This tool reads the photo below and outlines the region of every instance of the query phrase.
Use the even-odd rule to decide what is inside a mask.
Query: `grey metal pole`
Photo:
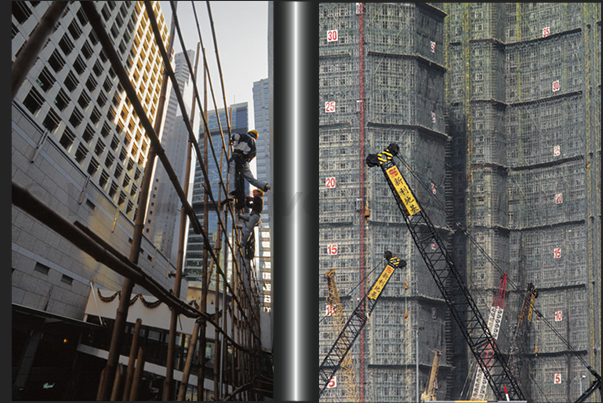
[[[416,335],[415,339],[416,343],[416,403],[420,403],[419,396],[420,398],[419,391],[419,349],[418,334],[419,330],[418,326],[416,330],[415,331]]]

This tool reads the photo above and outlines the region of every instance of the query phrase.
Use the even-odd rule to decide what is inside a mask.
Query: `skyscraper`
[[[264,79],[254,83],[253,91],[254,103],[254,112],[255,128],[260,134],[256,142],[257,148],[256,167],[258,179],[272,184],[272,167],[270,151],[270,79]],[[272,265],[271,260],[270,219],[270,194],[267,193],[264,198],[264,207],[262,213],[261,224],[258,228],[258,238],[256,244],[258,251],[258,261],[259,279],[262,284],[263,296],[263,309],[270,312],[272,303],[271,294]]]
[[[226,187],[227,173],[227,160],[220,162],[219,153],[224,144],[228,147],[228,121],[224,109],[208,111],[207,121],[212,143],[218,157],[217,164],[214,159],[208,142],[208,156],[207,171],[214,199],[218,202],[218,190],[221,189],[220,181],[221,179]],[[185,269],[186,276],[191,280],[196,281],[201,274],[203,250],[203,241],[201,235],[195,233],[191,227],[188,236]],[[247,103],[229,105],[228,112],[230,119],[231,133],[246,133],[248,129],[248,110]],[[197,160],[192,193],[192,206],[198,217],[204,217],[204,174]],[[212,205],[211,198],[208,202],[208,219],[209,227],[208,231],[212,244],[216,241],[218,226],[216,207]],[[205,129],[202,124],[200,131],[199,147],[204,153],[202,137]],[[246,193],[247,195],[249,186],[246,182]],[[232,228],[227,228],[230,237]],[[224,190],[220,194],[224,199]],[[224,134],[224,143],[221,141]]]
[[[13,101],[12,118],[13,182],[29,189],[33,194],[69,220],[81,222],[96,232],[120,252],[128,255],[140,186],[150,143],[100,43],[79,3],[69,3],[57,28],[51,35]],[[98,286],[116,290],[121,288],[122,277],[70,246],[62,245],[61,238],[48,229],[42,230],[33,219],[13,206],[13,302],[82,320],[91,281]],[[96,3],[117,51],[127,66],[130,78],[151,121],[155,121],[162,80],[162,60],[142,3]],[[16,56],[51,2],[15,2],[13,6],[13,60]],[[141,265],[166,286],[167,259],[145,238],[142,245]],[[154,3],[164,41],[167,42],[167,29],[158,4]]]
[[[135,216],[142,213],[136,209],[150,145],[150,141],[112,66],[112,62],[92,27],[86,12],[80,3],[64,2],[64,9],[13,98],[12,107],[12,183],[27,191],[65,221],[97,236],[111,249],[126,257],[130,253]],[[116,292],[122,288],[124,277],[58,233],[65,225],[47,226],[13,203],[12,210],[12,266],[11,287],[14,370],[13,399],[93,400],[104,360],[77,349],[94,334],[106,342],[105,328],[100,324],[85,322],[87,302],[102,288]],[[89,2],[95,6],[141,104],[152,125],[156,122],[160,91],[163,81],[163,63],[143,2]],[[12,61],[16,61],[47,11],[58,2],[12,2]],[[173,283],[165,274],[174,268],[149,239],[143,236],[137,266],[167,291]],[[152,3],[164,44],[168,41],[167,29],[158,2]],[[149,293],[136,284],[133,293]],[[100,319],[94,314],[92,321],[98,323]]]
[[[176,193],[162,164],[157,163],[151,189],[149,211],[145,233],[158,249],[164,253],[172,262],[176,262],[178,249],[179,220],[182,203]],[[172,89],[166,105],[166,113],[161,142],[167,157],[172,161],[172,165],[177,174],[179,183],[184,184],[186,164],[187,147],[189,142],[189,134],[174,89]],[[174,56],[175,66],[174,70],[180,91],[183,93],[183,99],[187,104],[187,116],[191,117],[191,106],[193,85],[184,53],[179,53]],[[189,61],[194,64],[194,51],[187,51]]]

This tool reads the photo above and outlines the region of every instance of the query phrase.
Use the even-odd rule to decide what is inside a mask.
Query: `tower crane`
[[[435,227],[393,161],[393,157],[399,153],[399,146],[393,143],[380,153],[367,155],[366,162],[369,167],[380,166],[396,202],[407,225],[414,242],[443,297],[443,298],[478,364],[498,400],[506,400],[505,388],[509,387],[509,397],[513,400],[525,400],[518,382],[510,370],[506,358],[498,347],[494,338],[462,278],[460,273]]]
[[[339,334],[343,329],[345,325],[345,319],[343,313],[343,307],[341,303],[335,279],[335,270],[330,270],[325,275],[327,281],[328,291],[327,303],[331,308],[331,314],[333,318],[333,326],[334,334]],[[346,390],[346,401],[351,402],[359,402],[359,397],[356,376],[351,354],[346,354],[342,361],[341,367],[343,371],[342,376],[344,386]]]
[[[488,329],[491,331],[493,339],[497,341],[503,316],[506,292],[507,274],[503,274],[499,286],[497,293],[491,307],[488,322]],[[483,371],[479,367],[476,373],[471,400],[484,400],[486,393],[488,384]],[[487,346],[487,347],[484,353],[487,360],[491,360],[492,350],[491,346]]]
[[[429,381],[426,388],[425,392],[422,393],[421,398],[421,402],[432,401],[436,401],[436,395],[437,375],[439,367],[441,356],[441,351],[435,350],[431,368]]]
[[[407,262],[394,256],[388,250],[384,256],[388,263],[368,292],[359,302],[336,339],[329,351],[325,356],[319,368],[319,397],[324,392],[332,378],[338,370],[354,342],[364,327],[382,292],[396,269],[405,267]]]

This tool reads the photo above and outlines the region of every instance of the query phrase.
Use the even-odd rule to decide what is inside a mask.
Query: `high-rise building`
[[[170,181],[166,171],[161,163],[157,163],[150,193],[148,218],[145,228],[145,234],[154,244],[165,255],[173,262],[177,261],[181,202]],[[166,104],[166,111],[165,120],[162,132],[161,143],[166,155],[170,160],[178,178],[178,182],[184,185],[184,181],[186,177],[186,158],[189,141],[188,127],[180,110],[178,98],[173,88]],[[193,85],[185,55],[182,51],[174,56],[175,65],[174,71],[177,82],[187,109],[187,117],[191,117],[191,108]],[[194,51],[187,51],[189,62],[194,63]]]
[[[68,219],[80,221],[101,235],[118,250],[128,255],[136,204],[150,143],[100,44],[79,4],[73,3],[68,6],[59,26],[52,34],[14,99],[12,119],[13,181],[29,189],[35,195]],[[13,252],[14,270],[13,295],[13,302],[41,309],[47,297],[48,310],[70,317],[81,318],[90,281],[110,289],[121,289],[121,277],[66,247],[54,251],[60,238],[47,231],[36,230],[37,224],[13,207]],[[162,79],[162,60],[157,47],[151,39],[153,34],[141,3],[97,3],[99,11],[120,54],[129,68],[130,80],[137,90],[151,122],[155,121]],[[13,5],[13,59],[18,56],[21,47],[51,2],[18,2]],[[155,247],[145,238],[141,265],[148,263],[150,272],[157,272],[159,282],[164,275],[166,258],[158,255]],[[48,291],[52,284],[60,288],[65,288],[53,270],[72,280],[72,287],[61,292],[73,293],[70,304],[60,303]],[[36,273],[50,274],[45,287],[27,287],[29,280],[37,282]],[[155,4],[163,37],[167,43],[167,31],[159,6]],[[163,261],[164,268],[159,270],[158,263]],[[46,268],[35,271],[35,266]]]
[[[452,191],[448,201],[450,222],[459,222],[471,238],[456,230],[454,250],[466,270],[466,280],[485,316],[502,272],[508,274],[507,299],[499,344],[504,351],[518,351],[518,357],[512,361],[526,399],[534,401],[561,400],[574,402],[593,380],[586,365],[601,373],[600,292],[600,166],[600,29],[601,11],[599,3],[507,3],[461,4],[450,3],[443,6],[446,15],[447,82],[446,93],[448,133],[453,140],[449,159]],[[515,331],[529,282],[539,290],[533,307],[538,311],[521,332]],[[470,379],[474,371],[471,359],[467,369]],[[592,395],[587,401],[598,401],[601,397]]]
[[[218,158],[216,163],[211,150],[211,146],[208,141],[207,160],[207,170],[213,197],[218,203],[218,192],[221,188],[220,179],[224,182],[226,190],[227,173],[228,169],[226,158],[220,163],[220,151],[225,143],[228,147],[228,121],[224,109],[219,109],[216,114],[215,110],[207,112],[207,122],[213,147]],[[201,273],[203,254],[203,240],[201,235],[196,233],[190,227],[188,235],[185,263],[185,274],[190,281],[197,281]],[[192,193],[192,208],[201,220],[204,216],[204,174],[197,160],[195,171]],[[231,133],[246,133],[248,129],[248,107],[246,102],[231,105],[228,109],[228,114],[230,119]],[[216,241],[218,226],[218,219],[215,207],[208,198],[208,234],[213,245]],[[203,135],[205,128],[202,124],[200,131],[198,142],[202,153],[205,153]],[[229,238],[233,229],[229,226],[227,229]],[[247,195],[249,192],[249,185],[245,182]],[[224,199],[223,188],[220,194]],[[232,272],[227,267],[227,273]],[[222,134],[224,138],[224,144],[222,141]],[[221,253],[225,253],[224,247]]]
[[[446,316],[446,306],[435,284],[425,280],[431,275],[415,247],[381,173],[368,170],[364,161],[368,153],[380,152],[391,143],[398,143],[403,157],[413,168],[421,171],[421,177],[443,188],[445,175],[445,148],[448,137],[445,133],[444,116],[444,68],[443,37],[444,13],[435,7],[424,4],[376,3],[344,3],[321,3],[319,10],[319,93],[321,110],[319,120],[320,191],[319,195],[321,300],[321,316],[325,315],[324,299],[328,294],[325,273],[332,269],[345,311],[349,316],[367,286],[376,280],[375,268],[382,262],[384,252],[389,251],[408,262],[407,266],[394,274],[375,307],[370,320],[353,345],[351,352],[355,366],[360,399],[386,401],[414,401],[417,393],[416,374],[417,356],[420,363],[420,384],[423,389],[434,349],[442,351],[443,355],[439,373],[445,377],[451,370],[445,359],[452,354],[451,346],[447,346],[445,336],[449,320]],[[320,355],[325,355],[337,337],[326,319],[320,326]],[[445,227],[445,209],[435,203],[427,203],[428,212],[438,227]],[[339,383],[339,387],[329,390],[320,397],[326,401],[345,398],[346,385]],[[449,387],[442,377],[439,390],[444,391]],[[416,189],[423,200],[428,200],[423,189]],[[422,341],[417,352],[414,343],[418,336]],[[432,51],[431,42],[436,42],[436,52]],[[443,191],[437,196],[443,201]]]
[[[12,182],[21,187],[65,219],[90,230],[123,256],[129,256],[143,172],[146,166],[150,142],[142,125],[80,3],[69,2],[13,98],[12,107]],[[121,290],[124,277],[95,259],[20,208],[12,205],[12,274],[13,332],[15,365],[14,398],[61,400],[67,397],[77,400],[93,400],[97,385],[100,355],[77,353],[78,340],[86,334],[106,337],[103,327],[85,322],[87,302],[101,289],[113,292]],[[160,90],[163,80],[163,63],[143,2],[93,2],[151,124],[156,122]],[[12,61],[18,59],[24,46],[53,2],[20,2],[12,2]],[[147,237],[143,237],[138,266],[166,290],[174,284],[165,274],[175,268]],[[168,32],[158,2],[152,2],[163,42],[168,43]],[[133,294],[148,293],[139,285],[135,285]],[[56,386],[43,388],[44,383]]]
[[[366,401],[413,401],[427,387],[434,349],[442,352],[437,379],[437,399],[469,398],[476,370],[475,361],[409,234],[381,172],[362,168],[366,154],[380,152],[392,142],[400,145],[400,167],[451,252],[484,319],[488,317],[502,274],[508,274],[505,312],[497,342],[502,352],[510,355],[524,397],[534,401],[558,400],[575,401],[593,380],[588,365],[600,374],[600,207],[600,87],[600,4],[448,3],[414,4],[392,3],[321,3],[319,16],[320,122],[320,275],[333,268],[347,313],[365,285],[372,283],[371,272],[387,249],[409,263],[390,280],[366,327],[352,349],[357,379]],[[532,320],[518,329],[527,287],[531,282],[539,291]],[[321,358],[336,338],[328,319],[320,324]],[[336,400],[345,394],[343,384],[321,396],[325,400]],[[321,317],[328,287],[321,282]],[[487,399],[494,396],[488,387]]]
[[[256,143],[257,148],[256,165],[257,177],[258,179],[272,184],[272,167],[270,149],[270,79],[264,79],[254,83],[253,90],[255,128],[259,133],[259,137]],[[272,287],[271,283],[272,275],[271,249],[270,228],[270,194],[266,193],[264,199],[264,206],[261,218],[261,225],[258,226],[258,238],[256,242],[256,246],[258,259],[258,277],[262,287],[263,308],[266,312],[271,310],[272,302],[271,293]]]

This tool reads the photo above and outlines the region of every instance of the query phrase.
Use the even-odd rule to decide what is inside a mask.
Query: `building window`
[[[52,54],[48,60],[49,65],[53,68],[53,70],[57,73],[62,70],[65,64],[66,63],[64,59],[56,49]]]
[[[78,55],[73,65],[74,68],[77,73],[81,76],[86,70],[87,66],[84,60]]]
[[[90,164],[89,164],[87,172],[90,176],[93,176],[97,171],[99,167],[99,162],[97,161],[93,158],[91,158]]]
[[[96,88],[98,84],[97,82],[91,74],[88,79],[86,83],[86,86],[90,92],[93,92]]]
[[[118,205],[121,206],[122,206],[126,199],[126,196],[124,192],[120,192],[119,200],[118,201]]]
[[[79,81],[74,74],[70,71],[67,76],[64,83],[68,90],[72,92],[78,87],[79,83]]]
[[[32,12],[26,4],[31,2],[24,1],[13,1],[12,4],[12,15],[18,20],[19,24],[23,24],[32,14]]]
[[[108,124],[106,123],[104,123],[101,129],[101,135],[106,138],[109,134],[111,130]]]
[[[59,141],[59,142],[68,153],[75,139],[75,135],[70,129],[66,128],[65,129],[62,136]]]
[[[89,42],[87,41],[86,41],[83,46],[81,50],[82,53],[86,59],[89,59],[93,56],[94,52]]]
[[[116,166],[115,172],[115,176],[118,180],[120,178],[123,172],[123,167],[118,163]]]
[[[62,38],[59,42],[60,47],[63,51],[65,55],[69,55],[74,49],[74,45],[70,38],[65,33]]]
[[[117,137],[117,136],[114,135],[111,142],[111,148],[116,152],[119,145],[119,141]]]
[[[75,108],[69,120],[69,121],[75,129],[76,128],[81,124],[81,123],[83,119],[83,116],[81,112],[80,112],[76,109]]]
[[[86,125],[86,127],[82,136],[86,143],[89,144],[91,144],[90,143],[94,137],[94,131],[90,125]]]
[[[112,198],[116,195],[118,187],[118,185],[114,182],[112,182],[111,185],[109,192],[109,196]]]
[[[96,61],[95,65],[94,63],[93,72],[98,76],[100,76],[103,72],[104,71],[103,66],[99,61]]]
[[[50,109],[47,114],[46,117],[43,122],[43,126],[50,132],[54,132],[58,126],[60,124],[61,120],[57,113],[52,109]]]
[[[69,26],[68,29],[72,36],[74,40],[76,40],[81,36],[83,32],[76,19],[74,19]]]
[[[103,152],[105,148],[105,146],[104,141],[103,143],[101,139],[98,139],[96,145],[94,149],[94,153],[98,156],[100,156]]]
[[[107,21],[110,19],[111,15],[108,7],[107,4],[105,4],[101,11],[101,13],[105,21]]]
[[[55,100],[54,101],[55,104],[59,110],[64,111],[64,110],[68,104],[69,104],[70,100],[67,94],[61,89],[60,89]]]
[[[81,25],[84,26],[89,22],[87,17],[85,13],[82,9],[81,6],[80,8],[76,14],[79,20]]]
[[[66,283],[64,284],[72,285],[73,280],[74,279],[68,276],[64,275],[63,275],[61,279],[61,282]]]
[[[106,185],[108,182],[109,176],[107,172],[103,170],[101,176],[99,180],[99,183],[100,187],[104,189]]]
[[[46,92],[51,89],[56,80],[54,76],[50,73],[46,67],[44,67],[38,77],[37,82],[40,87]]]
[[[88,151],[82,144],[79,144],[75,156],[75,160],[79,163],[81,164],[83,162],[87,155]]]
[[[85,110],[89,104],[91,100],[90,96],[84,91],[83,90],[78,100],[78,104],[79,104],[81,108]]]
[[[100,121],[101,117],[100,111],[95,107],[94,107],[91,114],[90,118],[92,122],[96,124]]]
[[[105,161],[105,165],[107,168],[111,168],[112,164],[113,165],[115,158],[111,153],[108,153],[106,158]]]
[[[34,269],[34,270],[43,274],[48,275],[50,268],[47,266],[38,262],[36,262]]]
[[[35,115],[41,107],[43,102],[43,98],[35,88],[32,88],[29,93],[26,97],[23,102],[24,106],[33,114]]]

